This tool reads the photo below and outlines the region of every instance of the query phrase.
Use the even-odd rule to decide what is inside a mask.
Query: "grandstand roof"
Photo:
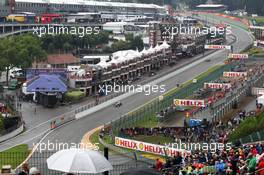
[[[42,3],[59,4],[66,4],[81,5],[98,6],[105,6],[112,7],[110,6],[119,7],[127,7],[144,8],[149,8],[164,9],[165,7],[160,6],[153,4],[148,4],[130,3],[112,2],[93,1],[85,0],[14,0],[17,2],[38,3]]]
[[[36,78],[30,82],[29,83],[27,87],[27,92],[67,92],[67,87],[63,81],[58,77],[60,76],[54,75],[39,75],[38,77],[34,77]]]
[[[225,5],[221,4],[201,4],[195,7],[200,8],[216,8],[225,7]]]

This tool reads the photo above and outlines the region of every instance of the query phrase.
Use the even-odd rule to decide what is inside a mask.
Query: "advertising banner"
[[[223,76],[226,77],[243,77],[247,76],[247,72],[223,72]]]
[[[200,107],[204,107],[205,105],[205,101],[203,100],[197,100],[181,99],[174,99],[174,105],[177,106],[191,106]]]
[[[181,149],[177,149],[160,145],[153,144],[139,141],[128,139],[121,138],[119,137],[115,137],[115,146],[116,146],[129,149],[140,151],[153,154],[164,156],[174,157],[175,156],[179,153],[180,154],[184,157],[191,154],[191,152],[187,150]]]
[[[204,88],[219,89],[230,89],[231,88],[231,84],[227,83],[205,83],[204,86]]]
[[[229,54],[228,58],[239,60],[242,59],[247,59],[249,57],[248,54]]]
[[[204,48],[206,49],[217,50],[224,49],[231,50],[231,46],[225,45],[205,45]]]

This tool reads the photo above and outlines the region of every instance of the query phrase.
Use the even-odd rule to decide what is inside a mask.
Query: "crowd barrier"
[[[32,156],[30,160],[28,161],[29,167],[37,167],[43,175],[65,175],[65,173],[48,169],[47,164],[42,160],[47,160],[49,157],[55,153],[55,151],[47,151],[45,152],[35,152]],[[109,171],[109,175],[118,175],[125,171],[133,169],[133,168],[148,167],[152,166],[153,165],[137,160],[127,159],[126,161],[120,164],[113,164],[113,170]],[[23,158],[28,155],[28,152],[3,152],[5,153],[0,153],[0,165],[8,165],[12,161],[15,165],[16,163],[17,161],[25,159]],[[115,155],[109,154],[109,160],[114,159],[119,155]],[[21,171],[21,168],[18,168],[15,173],[16,174]],[[87,173],[86,173],[82,173],[82,175],[92,175]],[[94,174],[97,175],[105,175],[102,173],[97,173],[99,174]],[[14,169],[13,165],[11,165]]]
[[[258,131],[260,132],[256,132],[248,136],[244,137],[240,139],[239,139],[242,144],[253,143],[259,142],[263,142],[264,140],[264,131]]]

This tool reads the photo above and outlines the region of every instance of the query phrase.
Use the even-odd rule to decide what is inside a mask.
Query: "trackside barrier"
[[[109,104],[113,104],[115,101],[123,99],[125,97],[130,96],[126,94],[121,92],[119,93],[115,93],[99,99],[98,103],[96,105],[96,102],[91,102],[88,104],[80,107],[74,110],[75,115],[73,118],[73,113],[69,118],[69,119],[66,117],[63,118],[66,119],[62,121],[58,121],[58,119],[52,121],[51,124],[51,129],[53,129],[61,125],[66,122],[73,120],[75,120],[72,118],[79,119],[92,113],[95,111],[99,110],[103,107],[101,106],[109,106]],[[142,80],[141,84],[149,83],[156,84],[164,80],[163,78],[161,77],[165,75],[161,75],[160,77],[157,78],[162,79],[158,81],[154,78],[152,79],[150,83],[149,80],[143,81]],[[165,104],[159,109],[163,109],[164,107],[169,105],[169,103]],[[236,37],[233,38],[235,38],[233,42],[232,40],[232,43],[236,41]],[[185,66],[190,66],[189,62],[188,64],[184,65]],[[170,75],[173,72],[169,72]],[[144,111],[144,109],[141,110]],[[179,71],[178,69],[177,71]],[[189,92],[188,90],[187,92]],[[105,103],[106,102],[108,103]],[[146,114],[147,116],[147,113]],[[60,119],[60,116],[59,117]]]
[[[67,113],[61,115],[56,117],[55,119],[50,122],[50,129],[54,129],[64,124],[76,119],[76,115],[77,116],[81,113],[90,109],[105,102],[118,96],[122,94],[120,93],[114,93],[116,94],[112,94],[103,98],[99,99],[98,103],[96,105],[96,102],[91,102],[86,105],[79,107],[76,109]]]
[[[30,168],[31,167],[37,167],[42,175],[65,175],[66,173],[61,172],[48,169],[47,164],[44,160],[46,160],[57,151],[45,151],[43,152],[35,152],[32,156],[28,162]],[[151,166],[153,166],[149,164],[141,161],[138,161],[126,159],[126,161],[121,163],[122,164],[113,164],[113,170],[109,171],[109,175],[119,175],[124,172],[130,170],[134,168],[138,168],[142,167],[146,168]],[[29,154],[27,153],[29,152],[2,152],[4,153],[0,153],[0,156],[1,164],[7,165],[5,164],[10,164],[10,162],[17,162],[17,161],[22,159]],[[91,174],[87,173],[80,173],[83,175],[104,175],[104,173]],[[114,159],[118,160],[119,157],[115,157],[110,154],[109,157],[110,161],[111,159],[113,160]],[[21,168],[20,168],[16,170],[15,174],[18,174],[21,170]]]
[[[76,112],[73,111],[69,112],[57,117],[57,118],[52,121],[51,120],[50,127],[52,129],[54,129],[60,126],[73,120],[75,120],[75,113]]]
[[[150,165],[154,165],[155,164],[155,160],[149,159],[144,157],[139,154],[137,154],[135,150],[134,152],[132,151],[128,151],[118,147],[114,146],[115,145],[105,143],[104,140],[99,137],[99,142],[105,147],[109,148],[110,150],[115,152],[116,153],[126,157],[130,159],[137,160],[135,161],[143,162]]]
[[[75,114],[77,114],[87,110],[97,105],[105,102],[118,96],[122,94],[123,93],[115,93],[110,95],[109,95],[99,99],[98,103],[96,105],[96,102],[91,102],[83,106],[79,107],[76,109],[75,110]]]
[[[252,143],[257,142],[263,141],[264,139],[264,131],[258,131],[260,132],[256,132],[248,136],[244,137],[240,139],[239,139],[242,144]]]

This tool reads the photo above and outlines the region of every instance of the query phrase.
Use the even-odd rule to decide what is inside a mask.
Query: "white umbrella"
[[[62,150],[57,152],[47,159],[47,164],[49,169],[69,173],[100,173],[111,170],[113,169],[112,165],[109,162],[104,156],[97,151],[82,149],[68,149],[66,150]]]

